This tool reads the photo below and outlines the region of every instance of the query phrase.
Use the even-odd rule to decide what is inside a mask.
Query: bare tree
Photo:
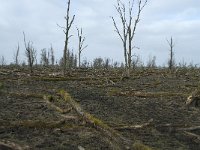
[[[135,69],[137,68],[135,67],[139,67],[141,65],[142,61],[139,55],[133,55],[134,57],[132,59],[132,68]]]
[[[45,66],[54,65],[55,61],[54,50],[52,46],[52,44],[49,50],[48,48],[48,52],[45,48],[41,50],[41,59],[40,63]]]
[[[54,50],[52,45],[51,43],[50,52],[51,64],[52,65],[54,65],[55,61]]]
[[[112,61],[108,58],[105,58],[104,63],[104,68],[107,69],[112,66],[111,65],[110,63]]]
[[[0,61],[1,66],[7,65],[6,64],[6,62],[4,56],[1,56]]]
[[[155,68],[156,66],[156,56],[153,56],[153,58],[150,54],[149,57],[149,58],[147,62],[147,68]]]
[[[116,61],[113,63],[113,68],[118,68],[120,63]]]
[[[35,61],[36,63],[36,51],[33,47],[32,44],[33,46],[32,42],[29,41],[28,44],[26,41],[25,34],[23,31],[24,39],[25,50],[26,48],[25,52],[26,58],[27,56],[28,63],[30,70],[31,74],[33,71],[33,65]]]
[[[170,47],[170,57],[168,62],[168,66],[170,70],[175,66],[175,62],[174,53],[174,47],[175,45],[173,41],[173,37],[171,37],[169,42],[169,40],[167,40],[167,41]]]
[[[103,68],[104,64],[104,60],[100,57],[96,58],[93,60],[93,68],[97,69],[102,68]]]
[[[83,38],[83,32],[81,27],[81,29],[80,31],[78,27],[77,29],[78,35],[78,41],[79,39],[78,44],[78,54],[79,68],[81,65],[81,54],[84,49],[88,47],[88,45],[84,46],[85,38],[84,36]]]
[[[125,63],[125,67],[127,72],[127,76],[129,76],[129,72],[131,67],[132,61],[132,52],[133,48],[137,48],[134,46],[132,46],[133,38],[134,38],[137,26],[140,20],[140,16],[143,9],[147,3],[147,0],[138,0],[138,7],[136,13],[136,15],[133,14],[134,0],[130,1],[129,0],[129,5],[128,12],[126,10],[126,6],[125,5],[121,0],[117,0],[117,6],[115,6],[116,9],[119,15],[122,25],[122,32],[120,32],[119,28],[116,21],[115,20],[113,16],[112,18],[113,22],[115,29],[115,30],[119,36],[123,44],[124,54]],[[128,17],[127,14],[127,12],[128,13]],[[128,45],[128,49],[127,47]]]
[[[14,61],[15,65],[19,65],[19,51],[20,49],[19,42],[16,50],[16,53],[14,53]]]
[[[71,68],[76,68],[77,66],[77,57],[78,56],[74,55],[73,50],[72,51],[68,50],[67,53],[68,67]],[[62,66],[64,65],[63,56],[59,61],[59,65]]]
[[[127,48],[126,43],[127,45],[127,39],[128,31],[126,29],[126,16],[125,5],[120,2],[122,1],[118,0],[117,1],[117,6],[115,6],[116,9],[120,17],[123,29],[123,32],[122,33],[120,32],[116,22],[113,16],[112,18],[113,22],[115,29],[115,30],[119,36],[123,44],[124,52],[125,65],[127,68]]]
[[[65,43],[63,57],[63,73],[65,76],[66,72],[67,63],[68,59],[67,61],[68,46],[69,39],[72,35],[69,34],[70,29],[75,18],[75,16],[74,14],[71,20],[69,16],[70,14],[69,15],[70,11],[70,6],[71,0],[68,0],[67,6],[67,10],[65,18],[66,22],[66,27],[62,27],[58,25],[58,26],[62,28],[65,35]]]
[[[41,64],[45,66],[48,66],[49,64],[49,52],[47,52],[47,50],[45,48],[41,50]]]
[[[91,65],[90,64],[86,58],[82,61],[81,66],[83,68],[87,68]]]

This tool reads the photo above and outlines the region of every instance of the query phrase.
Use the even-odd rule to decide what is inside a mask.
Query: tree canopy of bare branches
[[[48,66],[49,64],[49,52],[47,52],[47,50],[45,48],[41,50],[41,64],[44,66]]]
[[[133,48],[138,48],[135,46],[131,46],[134,44],[132,44],[138,24],[140,20],[141,13],[143,9],[146,5],[147,4],[147,0],[138,0],[137,9],[136,14],[134,14],[134,7],[135,1],[133,0],[128,3],[129,5],[128,10],[126,10],[127,8],[125,4],[120,0],[117,0],[117,4],[115,7],[118,13],[122,27],[122,31],[120,31],[120,28],[114,17],[111,17],[115,28],[116,33],[118,34],[123,44],[124,53],[125,65],[125,66],[127,73],[128,77],[129,75],[129,71],[131,67],[132,61],[132,52]]]

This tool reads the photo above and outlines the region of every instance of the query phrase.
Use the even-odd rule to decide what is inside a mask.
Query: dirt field
[[[91,150],[134,149],[138,149],[135,147],[145,147],[144,145],[156,150],[200,150],[200,108],[193,108],[187,109],[184,104],[187,96],[199,86],[200,76],[200,70],[196,69],[179,69],[172,73],[164,69],[141,69],[133,71],[130,78],[122,78],[123,71],[119,69],[117,70],[94,70],[88,69],[72,70],[64,77],[60,74],[58,70],[50,70],[44,71],[40,68],[31,76],[26,69],[22,69],[0,68],[0,75],[0,149],[5,149],[6,146],[13,147],[20,149],[49,150],[53,150],[57,149],[62,150]],[[63,90],[70,95],[84,114],[78,114],[77,110],[58,93]],[[91,120],[84,116],[86,114],[93,116]],[[89,122],[93,119],[93,123]]]

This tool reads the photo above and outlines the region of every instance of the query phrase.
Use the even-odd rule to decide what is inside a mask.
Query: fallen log
[[[194,142],[198,144],[200,144],[200,136],[196,134],[189,132],[185,131],[182,133]]]
[[[26,146],[23,147],[18,144],[14,143],[14,142],[2,140],[1,142],[0,140],[0,150],[28,150],[29,148],[30,147]]]
[[[114,149],[118,150],[125,149],[130,149],[132,142],[126,139],[118,133],[117,132],[117,131],[110,127],[102,121],[99,119],[84,111],[76,101],[72,99],[70,95],[66,92],[64,91],[60,91],[60,96],[67,102],[71,105],[76,112],[86,123],[88,125],[91,127],[95,128],[97,130],[109,139],[110,143]]]
[[[200,130],[200,126],[195,126],[191,127],[185,128],[179,128],[175,130],[179,131],[189,131]]]
[[[173,124],[164,124],[162,125],[155,125],[155,128],[160,131],[171,132],[185,131],[189,131],[200,130],[200,126],[195,126],[189,127],[185,125],[183,128],[183,125],[175,124],[177,125]]]
[[[148,122],[140,125],[130,125],[118,127],[114,127],[115,130],[135,130],[144,128],[150,126],[153,121],[153,119],[150,119]]]

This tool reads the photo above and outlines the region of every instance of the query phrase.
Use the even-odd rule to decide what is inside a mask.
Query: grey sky
[[[192,61],[195,65],[200,63],[199,55],[200,41],[200,0],[149,0],[147,5],[141,15],[141,19],[136,32],[134,43],[140,50],[135,49],[133,53],[139,54],[143,61],[146,62],[149,56],[157,56],[157,63],[161,65],[167,63],[168,52],[169,48],[166,40],[173,36],[175,41],[175,52],[176,62],[180,62],[184,59],[187,63]],[[65,22],[64,18],[66,11],[66,0],[6,0],[0,0],[0,56],[4,56],[8,62],[13,61],[13,55],[16,49],[18,41],[20,45],[20,56],[21,60],[24,60],[23,30],[26,34],[27,40],[33,41],[34,46],[38,52],[38,56],[39,58],[41,48],[49,48],[51,43],[55,50],[57,60],[62,56],[64,44],[64,33],[57,25],[65,26]],[[71,33],[74,35],[70,40],[70,48],[77,52],[77,36],[76,27],[83,27],[83,31],[86,38],[86,42],[89,46],[83,53],[83,57],[87,57],[89,61],[93,58],[101,56],[102,58],[109,57],[114,60],[123,61],[123,53],[122,44],[118,36],[114,31],[113,23],[109,16],[114,16],[114,18],[118,19],[114,6],[116,4],[116,0],[72,0],[71,5],[71,15],[75,14],[76,16],[73,29]],[[128,0],[124,0],[124,2],[128,2]]]

